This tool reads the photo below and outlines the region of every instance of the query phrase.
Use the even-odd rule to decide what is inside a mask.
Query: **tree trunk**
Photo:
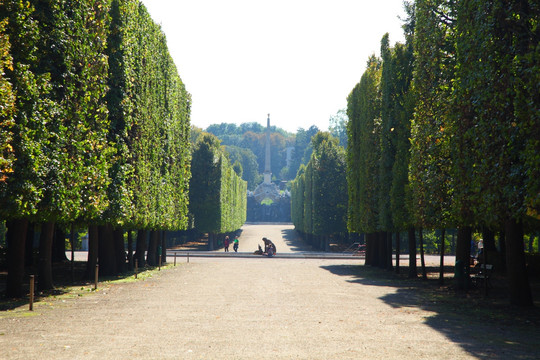
[[[213,251],[214,249],[213,241],[214,235],[214,234],[210,232],[209,234],[208,232],[208,251]]]
[[[409,260],[409,266],[408,277],[411,278],[415,278],[419,275],[417,274],[416,253],[417,255],[416,248],[416,242],[415,229],[416,228],[412,227],[408,229],[408,238]]]
[[[95,276],[95,269],[98,261],[99,239],[99,231],[97,225],[90,225],[88,228],[88,254],[87,265],[84,278],[88,280],[93,280]]]
[[[98,256],[99,260],[99,275],[108,276],[116,275],[116,264],[115,251],[113,231],[112,226],[107,224],[98,226],[99,236]]]
[[[512,305],[525,306],[533,306],[532,296],[526,267],[523,238],[523,227],[522,223],[510,218],[505,221],[506,248],[507,252],[507,268],[510,287],[510,301]]]
[[[445,246],[445,230],[444,227],[441,231],[441,235],[440,254],[440,264],[439,283],[440,285],[444,285],[444,266]]]
[[[158,231],[154,230],[153,229],[150,233],[150,239],[147,253],[147,257],[146,261],[149,266],[157,266],[157,252],[158,248],[159,236]]]
[[[73,283],[75,281],[74,268],[74,258],[75,238],[75,227],[73,223],[72,223],[70,227],[70,235],[69,237],[71,253],[70,263],[71,279]]]
[[[166,251],[167,245],[167,235],[166,231],[161,231],[161,238],[162,258],[162,264],[166,264],[167,262],[167,249]]]
[[[130,229],[127,234],[127,238],[128,242],[127,247],[128,245],[128,256],[127,254],[128,267],[129,271],[132,271],[134,269],[133,254],[133,239],[132,232]]]
[[[379,246],[380,248],[378,233],[376,232],[370,234],[372,246],[372,256],[371,254],[372,259],[372,263],[371,265],[375,267],[379,267],[380,265]]]
[[[372,233],[368,233],[364,235],[366,247],[365,245],[365,265],[372,266],[374,265],[373,257],[374,249],[373,239],[373,235]]]
[[[484,252],[488,251],[494,253],[492,252],[497,252],[497,249],[495,243],[495,233],[486,227],[483,227],[482,232],[483,242],[484,248]]]
[[[147,239],[148,235],[146,230],[138,230],[136,248],[135,259],[138,263],[138,267],[144,267],[146,263],[145,262],[145,253],[147,250]]]
[[[124,232],[122,228],[118,228],[113,231],[114,246],[114,250],[116,267],[116,274],[120,274],[124,272],[126,267],[126,258],[124,240]]]
[[[7,222],[7,234],[6,234],[8,249],[7,257],[8,263],[8,272],[6,281],[6,297],[11,298],[19,298],[23,296],[22,286],[25,272],[25,245],[27,236],[28,222],[26,219],[16,219]]]
[[[460,266],[463,268],[455,271],[456,274],[460,274],[464,275],[460,278],[459,277],[455,279],[457,288],[461,290],[462,289],[468,289],[469,285],[470,277],[471,246],[472,240],[472,232],[471,227],[465,227],[467,226],[458,228],[457,236],[456,253],[456,267]]]
[[[419,244],[420,250],[421,268],[422,274],[422,278],[425,280],[427,280],[427,275],[426,271],[424,253],[423,234],[423,229],[420,229],[419,231],[420,233],[419,238],[420,242]]]
[[[398,275],[400,272],[400,233],[398,232],[396,232],[396,260],[395,271]]]
[[[502,273],[506,273],[507,269],[507,259],[506,240],[506,235],[504,230],[500,232],[499,240],[500,250],[500,251],[502,258],[506,261],[503,261],[503,267],[501,270]]]
[[[59,262],[68,261],[68,258],[66,256],[66,248],[65,243],[66,235],[64,231],[57,225],[54,230],[53,240],[52,247],[52,262]]]
[[[388,268],[388,258],[387,253],[388,255],[387,240],[387,233],[388,232],[384,231],[378,233],[379,251],[379,264],[380,268],[384,269]]]
[[[38,271],[38,290],[41,291],[54,289],[52,270],[52,249],[54,233],[54,222],[46,222],[42,224],[41,229],[39,250]]]
[[[392,232],[387,232],[386,235],[386,262],[386,268],[391,271],[393,270],[393,256],[392,237]]]
[[[35,231],[35,227],[34,223],[29,222],[27,226],[25,249],[25,266],[30,266],[34,265],[34,243]]]

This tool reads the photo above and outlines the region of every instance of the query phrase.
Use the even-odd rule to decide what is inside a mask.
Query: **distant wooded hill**
[[[232,164],[238,162],[242,167],[242,178],[248,182],[248,189],[253,190],[262,180],[262,174],[264,170],[265,146],[265,137],[266,127],[254,122],[238,124],[223,123],[210,125],[205,131],[218,137],[228,153]],[[316,134],[319,130],[316,126],[312,126],[307,130],[300,128],[295,135],[275,126],[271,126],[271,163],[272,179],[276,181],[286,181],[294,179],[301,163],[306,164],[311,156],[312,150],[310,142],[312,136]]]

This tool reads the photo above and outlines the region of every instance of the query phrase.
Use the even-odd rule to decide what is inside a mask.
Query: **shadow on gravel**
[[[388,287],[389,292],[380,299],[390,306],[405,312],[414,312],[417,308],[433,314],[425,318],[425,324],[443,334],[450,341],[459,345],[473,356],[479,359],[538,359],[540,351],[540,302],[535,301],[536,308],[512,308],[508,303],[506,288],[503,279],[496,279],[488,297],[483,297],[483,292],[478,289],[458,292],[451,286],[452,279],[445,279],[448,285],[440,286],[435,276],[439,268],[426,268],[433,277],[427,280],[411,279],[383,270],[364,266],[342,265],[320,266],[335,275],[348,277],[347,282],[362,285]],[[535,278],[531,283],[536,301],[540,296],[540,282]],[[407,268],[402,268],[402,273],[407,273]]]
[[[289,246],[291,250],[295,252],[312,251],[312,247],[304,242],[299,236],[295,229],[284,229],[280,232],[282,233],[282,237],[287,246]]]
[[[95,281],[83,279],[86,268],[86,262],[78,261],[74,261],[73,276],[71,272],[71,264],[68,260],[63,262],[53,263],[53,276],[55,289],[49,290],[42,292],[35,290],[34,303],[61,296],[80,296],[85,293],[89,293],[93,291]],[[0,312],[12,310],[29,304],[29,285],[28,281],[23,282],[23,293],[27,295],[22,298],[7,298],[4,293],[5,289],[6,273],[0,273]],[[129,279],[134,277],[134,271],[127,271],[123,273],[115,276],[99,276],[99,287],[102,287],[104,282]],[[139,273],[149,270],[157,269],[157,267],[152,267],[146,266],[139,269]],[[36,267],[31,267],[25,270],[31,274],[37,273]],[[28,276],[24,276],[27,281]]]

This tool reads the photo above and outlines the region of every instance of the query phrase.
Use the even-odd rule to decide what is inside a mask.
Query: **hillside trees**
[[[222,145],[226,146],[227,151],[231,150],[231,158],[238,160],[239,153],[238,149],[245,149],[251,151],[255,156],[257,167],[257,174],[253,174],[250,170],[243,179],[248,181],[248,189],[253,190],[260,182],[260,178],[258,175],[264,171],[266,131],[266,127],[254,122],[237,125],[225,123],[209,125],[206,131],[213,134],[219,138]],[[271,169],[272,173],[277,179],[281,179],[282,175],[286,174],[287,166],[287,147],[291,146],[294,136],[281,129],[274,126],[270,126],[271,156]],[[252,159],[244,159],[251,163]],[[242,156],[248,155],[242,152]],[[250,168],[252,164],[247,164]]]
[[[259,168],[257,158],[253,152],[249,149],[243,148],[236,146],[233,145],[229,146],[225,146],[225,150],[226,150],[232,163],[239,162],[242,166],[243,171],[242,175],[242,179],[246,181],[248,190],[254,190],[257,185],[261,182],[261,176],[259,175],[258,168]]]
[[[294,179],[296,176],[299,169],[302,164],[307,164],[311,156],[312,151],[311,142],[312,137],[320,130],[316,126],[312,126],[306,130],[302,128],[299,128],[296,134],[294,144],[294,148],[291,156],[291,160],[288,171],[288,175],[290,179]]]

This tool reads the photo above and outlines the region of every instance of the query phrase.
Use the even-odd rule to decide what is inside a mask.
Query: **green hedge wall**
[[[247,183],[235,173],[224,152],[220,145],[219,140],[212,134],[204,133],[195,144],[192,159],[192,176],[190,184],[190,202],[189,209],[195,220],[195,228],[200,231],[216,234],[228,233],[238,229],[245,223],[247,206]]]

